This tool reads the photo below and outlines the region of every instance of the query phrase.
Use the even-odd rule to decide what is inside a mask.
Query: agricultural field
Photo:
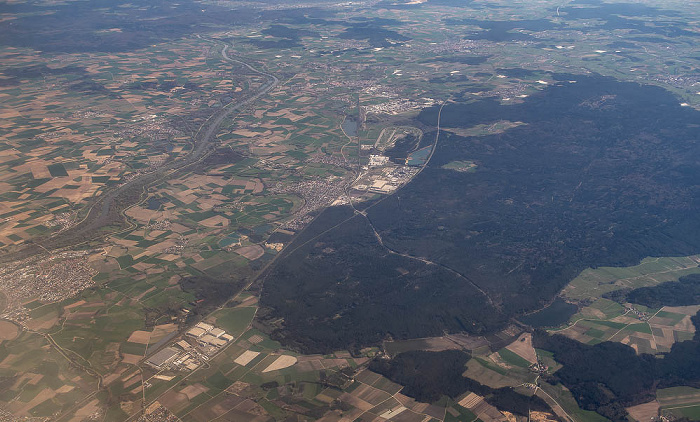
[[[129,370],[110,384],[110,391],[129,391],[135,402],[129,402],[129,408],[141,407],[141,389],[148,408],[159,405],[183,421],[205,421],[221,417],[250,420],[264,416],[280,417],[291,414],[312,415],[319,417],[324,414],[347,417],[364,415],[376,417],[387,412],[407,411],[406,415],[422,415],[420,421],[429,410],[441,421],[445,409],[415,402],[408,397],[398,394],[402,387],[361,368],[377,350],[367,350],[364,357],[352,357],[348,352],[339,352],[329,355],[300,355],[283,349],[279,343],[270,340],[268,336],[250,327],[256,308],[251,298],[244,294],[237,298],[239,305],[222,309],[212,314],[206,321],[226,329],[235,338],[203,366],[190,373],[173,372],[168,370],[152,371],[143,381],[139,375]],[[137,331],[130,337],[145,336],[143,331]]]
[[[677,280],[683,276],[700,272],[700,256],[695,255],[684,257],[652,258],[643,259],[639,265],[627,267],[603,267],[596,269],[586,269],[562,290],[562,296],[573,301],[593,301],[606,293],[625,288],[636,288],[654,285],[664,282]]]
[[[38,333],[25,332],[8,340],[12,342],[3,341],[3,353],[0,365],[4,385],[2,401],[9,404],[5,410],[15,414],[24,414],[36,417],[45,417],[72,410],[77,401],[88,399],[97,383],[97,379],[84,371],[69,364],[61,354],[66,352],[56,350],[51,346],[52,341]],[[95,406],[92,410],[99,410]]]
[[[493,389],[505,388],[544,400],[561,419],[598,422],[600,415],[580,409],[570,390],[540,379],[562,367],[546,351],[534,349],[530,334],[508,327],[489,312],[445,319],[461,330],[479,316],[494,332],[440,334],[446,327],[428,322],[416,336],[413,324],[393,339],[370,327],[374,314],[359,315],[341,328],[318,331],[356,334],[361,341],[338,343],[324,354],[309,352],[291,337],[281,338],[276,329],[292,323],[260,299],[276,287],[260,277],[299,239],[316,248],[314,260],[337,253],[334,243],[323,244],[313,233],[326,233],[334,225],[320,217],[325,210],[366,216],[365,206],[401,196],[410,202],[408,187],[427,165],[445,136],[468,147],[475,140],[530,129],[536,123],[514,118],[462,126],[452,115],[441,128],[431,112],[490,98],[499,106],[519,106],[571,80],[567,75],[595,74],[665,88],[689,112],[700,107],[694,72],[696,11],[685,15],[657,8],[652,2],[622,14],[602,6],[604,28],[592,24],[585,7],[575,5],[559,14],[557,2],[546,0],[517,6],[498,0],[483,6],[428,2],[295,5],[187,0],[175,3],[138,0],[95,5],[69,0],[0,5],[0,222],[0,414],[61,420],[152,420],[484,421],[526,420],[487,402],[487,395],[468,391],[424,404],[406,394],[403,386],[366,368],[375,357],[419,351],[469,351],[471,358],[462,368],[466,377]],[[562,290],[561,297],[580,308],[557,332],[589,345],[612,341],[630,345],[639,353],[663,353],[696,333],[690,318],[699,306],[630,307],[602,296],[621,289],[653,286],[698,272],[699,257],[645,259],[636,267],[586,269]],[[233,339],[207,356],[206,363],[189,370],[155,369],[147,360],[186,338],[186,332],[201,320],[225,330]],[[676,416],[696,417],[699,402],[694,391],[672,388],[658,391],[657,405],[628,411],[640,419],[658,409]],[[351,296],[318,290],[304,294],[304,325],[314,305],[332,310],[315,321],[344,321],[352,307],[328,299]],[[390,268],[386,279],[454,279],[455,273],[428,271],[414,260],[398,259],[389,266],[374,260],[374,268]],[[430,171],[467,178],[489,170],[483,161],[455,155]],[[614,109],[613,97],[583,101],[584,109]],[[365,249],[378,257],[387,254],[376,230]],[[290,304],[301,287],[288,285],[282,299]],[[457,300],[432,306],[478,309]],[[442,232],[447,227],[440,216],[429,223]],[[470,300],[484,304],[480,292],[470,290]],[[403,283],[383,299],[392,304]],[[414,315],[413,303],[401,303],[404,313]],[[646,35],[620,43],[633,30]],[[426,284],[410,286],[423,298]],[[545,421],[553,415],[543,411],[535,419]],[[326,273],[320,279],[341,285]],[[479,236],[475,230],[454,237]]]
[[[588,344],[595,344],[605,341],[616,341],[633,347],[637,353],[645,353],[656,354],[669,352],[674,343],[692,339],[695,334],[695,327],[690,319],[700,310],[700,305],[682,306],[664,306],[660,308],[648,308],[642,305],[629,303],[622,304],[604,297],[611,293],[625,289],[634,289],[659,285],[663,283],[675,281],[684,276],[700,273],[700,257],[695,255],[687,257],[647,258],[638,265],[631,267],[605,267],[585,270],[562,290],[561,296],[567,301],[579,305],[579,309],[563,327],[557,328],[552,331]]]
[[[209,62],[213,45],[195,39],[188,39],[139,51],[91,56],[75,55],[49,57],[27,49],[3,49],[0,54],[7,83],[0,87],[3,143],[4,153],[0,181],[4,187],[1,215],[4,220],[0,242],[8,248],[74,225],[91,198],[124,181],[154,169],[185,154],[190,147],[192,132],[211,109],[221,102],[223,96],[234,96],[255,86],[255,81],[230,73],[223,63]]]
[[[660,408],[662,414],[668,417],[686,417],[692,420],[698,418],[698,411],[700,408],[700,390],[689,387],[673,387],[665,389],[659,390],[657,394],[657,408]]]
[[[481,400],[473,400],[473,393],[466,392],[454,400],[446,397],[438,403],[422,403],[401,393],[403,387],[363,367],[378,353],[378,349],[367,349],[353,357],[350,353],[341,351],[325,355],[301,355],[285,349],[262,332],[250,327],[255,310],[254,297],[242,293],[234,302],[240,304],[216,311],[205,321],[227,329],[236,339],[219,351],[208,363],[192,372],[184,373],[165,370],[153,371],[142,382],[130,372],[115,382],[115,388],[128,389],[134,394],[145,385],[145,406],[150,409],[161,408],[184,421],[204,421],[219,418],[232,418],[236,420],[257,420],[263,417],[283,418],[292,415],[333,420],[372,420],[378,417],[400,421],[457,421],[469,417],[492,421],[512,420],[493,406]],[[505,380],[505,385],[520,386],[523,380],[534,380],[535,375],[521,365],[512,372],[508,363],[490,361],[499,373],[477,363],[479,381],[492,385],[496,379]],[[529,357],[535,353],[528,336],[524,334],[509,347]],[[136,397],[131,406],[142,406]],[[542,421],[553,415],[541,413]],[[511,352],[515,359],[523,360],[515,352]],[[464,371],[471,376],[471,366]]]
[[[625,292],[634,292],[641,289],[680,284],[679,280],[698,273],[698,255],[684,257],[646,258],[638,265],[630,267],[605,267],[585,270],[562,290],[561,297],[570,303],[576,304],[578,309],[564,325],[549,329],[550,333],[563,335],[571,339],[590,345],[595,345],[604,342],[616,342],[630,346],[638,354],[658,355],[663,359],[677,343],[697,339],[696,326],[691,319],[700,312],[700,305],[650,307],[624,301]],[[655,400],[625,408],[633,420],[643,421],[656,418],[660,415],[671,418],[686,417],[693,420],[698,404],[697,390],[689,387],[672,387],[656,390]],[[550,372],[554,372],[561,367],[545,350],[536,350],[539,361],[548,366]],[[571,415],[578,415],[583,420],[596,420],[597,414],[589,414],[572,408]],[[542,390],[556,397],[556,387],[543,385]],[[504,356],[501,350],[500,355],[503,360],[518,363],[510,353]],[[558,402],[564,406],[569,400],[561,396]],[[519,356],[524,359],[525,354],[521,352]],[[509,351],[518,352],[511,347]]]

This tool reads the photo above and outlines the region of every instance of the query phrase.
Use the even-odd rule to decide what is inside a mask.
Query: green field
[[[605,267],[585,270],[568,285],[561,293],[567,298],[574,300],[588,300],[601,298],[603,294],[624,288],[636,288],[656,285],[666,281],[674,281],[685,275],[696,273],[700,273],[700,268],[697,264],[698,255],[683,257],[645,258],[639,265],[629,267]]]
[[[526,360],[510,350],[505,348],[498,351],[499,356],[507,363],[519,367],[524,368],[528,368],[531,364]]]
[[[0,307],[22,305],[12,317],[27,327],[16,338],[0,341],[0,405],[19,417],[74,418],[79,409],[107,420],[126,420],[173,388],[179,400],[185,388],[200,383],[211,390],[171,406],[186,421],[215,419],[204,412],[216,407],[236,410],[223,418],[321,418],[325,413],[354,411],[353,405],[333,401],[367,386],[326,387],[345,382],[344,365],[361,372],[379,349],[378,344],[356,344],[358,350],[310,357],[291,351],[267,334],[285,326],[281,318],[268,327],[251,328],[257,305],[227,308],[226,301],[252,282],[250,291],[230,302],[231,307],[262,291],[255,279],[322,210],[348,193],[347,183],[356,177],[371,154],[387,154],[400,137],[434,137],[436,122],[417,122],[418,112],[429,105],[493,98],[494,103],[519,103],[544,91],[557,72],[594,73],[623,80],[662,86],[695,108],[700,99],[683,74],[696,54],[692,37],[657,35],[657,41],[632,40],[621,54],[593,52],[625,37],[629,27],[617,32],[595,27],[587,20],[551,16],[558,3],[551,0],[530,4],[465,4],[356,5],[300,7],[247,5],[244,10],[230,2],[178,3],[156,9],[121,1],[95,11],[88,3],[68,0],[45,6],[31,1],[0,19],[8,31],[0,50],[0,87],[2,126],[0,173],[0,247],[12,253],[26,246],[42,246],[85,218],[97,198],[127,181],[154,176],[114,211],[121,222],[80,233],[55,250],[91,249],[84,262],[93,283],[58,294],[54,286],[75,276],[69,267],[52,267],[46,259],[29,272],[46,278],[45,286],[17,299],[12,288],[0,293]],[[636,320],[612,321],[624,312],[623,306],[600,296],[613,290],[653,285],[699,271],[698,257],[647,258],[639,265],[626,268],[603,267],[583,271],[562,293],[567,300],[586,305],[570,320],[589,343],[627,336],[659,336],[660,328]],[[126,340],[136,331],[154,332],[168,323],[168,332],[183,332],[198,320],[211,321],[235,337],[234,342],[193,372],[162,372],[171,382],[152,378],[155,372],[130,355],[143,356],[148,345]],[[506,348],[493,356],[483,348],[476,352],[466,373],[483,383],[502,386],[534,381],[528,362]],[[464,148],[481,148],[477,136],[501,136],[531,123],[500,120],[487,124],[475,117],[472,127],[442,129],[466,138]],[[197,149],[222,110],[258,93],[270,73],[280,80],[274,88],[219,121],[204,155],[185,168],[169,167]],[[506,32],[539,42],[472,40],[468,33],[491,34],[485,22],[523,21]],[[483,162],[460,156],[441,161],[435,170],[450,177],[478,177],[453,172],[481,172]],[[370,388],[362,400],[396,394],[402,387],[376,374],[359,372]],[[598,422],[597,415],[580,410],[571,396],[557,386],[544,386],[577,421]],[[386,342],[389,355],[426,348],[424,339]],[[472,412],[448,401],[444,420],[479,420]],[[347,115],[363,120],[357,134],[362,150],[339,127]],[[262,372],[280,353],[299,358],[298,363],[278,371]],[[659,390],[659,400],[670,403],[695,393],[687,389]],[[695,9],[681,15],[669,4],[668,20],[700,21]],[[262,353],[243,367],[232,361],[248,350]],[[663,310],[656,315],[676,325],[688,316]],[[141,403],[141,383],[127,377],[136,371],[150,381]],[[553,47],[570,43],[572,31],[586,31],[574,49]],[[307,298],[333,307],[340,295]],[[698,401],[689,401],[693,406],[673,411],[696,418]],[[567,31],[527,28],[540,20]],[[232,396],[243,399],[251,412],[238,412]],[[538,352],[553,372],[558,367],[551,356]],[[673,331],[676,341],[692,338],[690,331]],[[232,56],[251,66],[224,60],[224,45]],[[644,18],[645,30],[654,31],[653,20]],[[377,419],[370,411],[357,420]],[[95,398],[95,409],[81,408]],[[104,379],[99,392],[95,372]],[[372,410],[380,413],[390,401]]]
[[[211,315],[216,319],[216,325],[227,331],[230,334],[235,337],[240,336],[247,329],[255,314],[256,308],[250,307],[246,307],[242,308],[238,308],[222,309]]]

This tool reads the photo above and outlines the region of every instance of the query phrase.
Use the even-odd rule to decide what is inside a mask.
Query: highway
[[[89,206],[86,215],[75,225],[51,237],[39,239],[18,250],[0,256],[0,262],[7,262],[28,257],[40,253],[61,248],[74,247],[98,239],[114,232],[109,226],[117,226],[128,229],[132,228],[123,212],[142,201],[148,188],[171,178],[179,173],[187,171],[203,160],[213,152],[214,140],[224,120],[269,92],[279,84],[279,79],[273,75],[262,71],[239,59],[228,56],[228,45],[224,45],[221,51],[222,58],[231,63],[242,66],[268,79],[254,94],[238,101],[232,101],[210,116],[201,126],[193,138],[194,148],[186,157],[171,162],[151,172],[140,175],[96,197]],[[201,38],[207,41],[219,44],[218,42]]]

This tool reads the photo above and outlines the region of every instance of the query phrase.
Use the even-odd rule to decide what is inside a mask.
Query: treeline
[[[275,323],[275,338],[307,352],[327,352],[376,344],[390,336],[395,339],[418,338],[459,331],[480,335],[498,331],[511,317],[541,308],[587,267],[633,265],[646,256],[690,255],[700,251],[700,221],[694,213],[700,203],[697,182],[700,170],[693,158],[700,153],[700,145],[691,141],[700,137],[700,129],[690,125],[700,114],[691,108],[680,107],[676,98],[658,87],[644,87],[597,76],[553,75],[563,81],[578,80],[577,84],[560,83],[526,99],[521,105],[503,106],[492,98],[464,104],[446,104],[441,114],[442,127],[470,127],[504,120],[527,123],[503,132],[466,138],[444,130],[428,166],[394,195],[385,197],[352,219],[352,207],[321,214],[267,271],[260,303],[268,309],[266,322]],[[456,159],[480,162],[477,172],[464,174],[442,168]],[[404,157],[412,143],[407,137],[387,153],[395,159]],[[439,107],[424,110],[417,120],[434,127]],[[438,265],[431,265],[387,251],[428,259]],[[428,133],[422,140],[434,140]]]
[[[419,351],[412,351],[399,354],[392,359],[380,358],[376,359],[370,363],[369,369],[405,386],[402,393],[422,402],[432,403],[438,400],[443,396],[448,396],[453,399],[462,394],[469,391],[484,397],[487,402],[501,410],[528,417],[529,410],[551,412],[550,408],[544,400],[535,396],[529,397],[518,393],[510,388],[493,389],[474,380],[461,376],[470,357],[467,353],[457,350],[448,350],[439,352]]]
[[[652,308],[660,308],[663,306],[686,306],[700,304],[700,274],[692,274],[681,278],[677,281],[672,281],[663,283],[656,286],[638,288],[633,290],[627,289],[619,290],[611,292],[605,295],[606,298],[622,303],[628,302],[638,304]]]
[[[637,355],[631,347],[618,343],[606,342],[590,346],[560,335],[550,335],[544,331],[537,330],[533,338],[534,347],[553,352],[555,360],[564,366],[548,378],[548,382],[560,382],[569,389],[582,409],[594,411],[613,421],[627,421],[626,407],[644,403],[654,399],[656,389],[677,386],[700,387],[700,335],[696,334],[693,340],[677,343],[660,359],[648,354]],[[700,316],[693,316],[694,325],[700,329]]]
[[[246,278],[240,279],[226,278],[219,280],[203,274],[196,276],[192,276],[183,278],[179,281],[179,285],[183,292],[192,294],[196,299],[193,303],[194,307],[188,316],[188,322],[195,321],[209,313],[222,304],[240,290],[246,283]]]
[[[379,358],[370,363],[369,369],[382,375],[397,383],[405,386],[402,393],[412,397],[419,401],[429,403],[437,401],[444,395],[454,398],[468,390],[479,394],[481,385],[475,381],[462,376],[470,356],[464,352],[457,350],[448,350],[443,352],[413,351],[398,354],[392,359]]]
[[[419,140],[415,135],[409,133],[409,134],[399,138],[392,147],[386,150],[385,154],[390,158],[392,162],[402,165],[404,164],[409,154],[417,149]]]
[[[605,342],[592,347],[560,335],[549,336],[545,331],[537,331],[533,339],[534,347],[554,352],[554,359],[563,365],[548,381],[560,382],[570,389],[581,409],[594,411],[614,421],[625,421],[627,413],[625,407],[653,400],[655,391],[654,376],[655,358],[650,355],[637,356],[631,347],[619,343]]]

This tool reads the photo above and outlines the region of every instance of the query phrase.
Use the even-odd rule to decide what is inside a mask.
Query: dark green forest
[[[261,301],[267,321],[282,321],[271,328],[274,337],[307,351],[317,352],[375,344],[388,336],[399,339],[440,335],[445,330],[481,334],[495,331],[511,318],[543,307],[571,280],[587,267],[634,265],[647,256],[691,255],[700,251],[700,192],[698,163],[700,130],[700,112],[681,106],[673,95],[658,87],[627,83],[600,76],[550,75],[560,82],[526,99],[522,104],[503,106],[495,98],[444,106],[441,117],[442,127],[470,127],[502,120],[526,123],[499,134],[464,137],[442,130],[435,153],[425,170],[395,194],[367,206],[366,216],[352,214],[352,209],[328,210],[313,222],[265,274]],[[441,168],[454,160],[468,160],[480,163],[476,173],[461,173]],[[417,122],[427,133],[436,124],[438,107],[422,111]],[[380,235],[386,248],[379,243],[372,229]]]
[[[443,396],[454,398],[468,391],[473,392],[484,397],[486,401],[499,409],[511,412],[523,416],[528,416],[530,410],[551,412],[550,406],[536,395],[531,397],[520,394],[509,388],[494,389],[468,378],[461,376],[470,357],[467,353],[457,350],[448,350],[439,352],[419,351],[412,351],[399,354],[392,359],[382,358],[376,359],[370,363],[369,369],[385,376],[393,381],[406,386],[401,392],[423,402],[435,402]]]
[[[276,321],[279,315],[284,315],[284,326],[272,332],[273,337],[291,346],[328,353],[343,347],[358,351],[363,345],[380,343],[389,331],[396,338],[416,338],[428,333],[440,336],[446,326],[452,330],[483,334],[507,322],[496,309],[485,304],[482,295],[472,287],[464,285],[459,277],[443,268],[389,253],[377,243],[365,219],[353,215],[350,208],[336,208],[324,213],[298,238],[304,242],[309,239],[314,239],[295,251],[293,242],[289,255],[267,275],[262,293],[267,307],[260,315],[263,320]],[[316,239],[315,234],[322,233],[329,225],[350,217],[346,223]],[[464,295],[453,295],[450,291],[462,291]],[[415,318],[422,314],[426,318]]]
[[[619,290],[609,293],[604,297],[623,303],[628,302],[638,304],[652,308],[660,308],[663,306],[684,306],[700,304],[700,274],[693,274],[682,277],[677,281],[666,282],[656,286],[639,288],[632,290],[627,289]]]
[[[595,411],[614,421],[627,421],[626,407],[644,403],[654,399],[656,389],[677,386],[700,387],[700,335],[696,334],[693,340],[674,344],[670,352],[659,358],[647,354],[637,355],[631,347],[619,343],[605,342],[592,346],[584,344],[560,335],[550,335],[543,331],[536,331],[533,340],[534,346],[552,352],[555,360],[564,366],[548,377],[550,382],[559,382],[568,387],[582,409]],[[700,314],[692,317],[696,328],[700,330]]]

